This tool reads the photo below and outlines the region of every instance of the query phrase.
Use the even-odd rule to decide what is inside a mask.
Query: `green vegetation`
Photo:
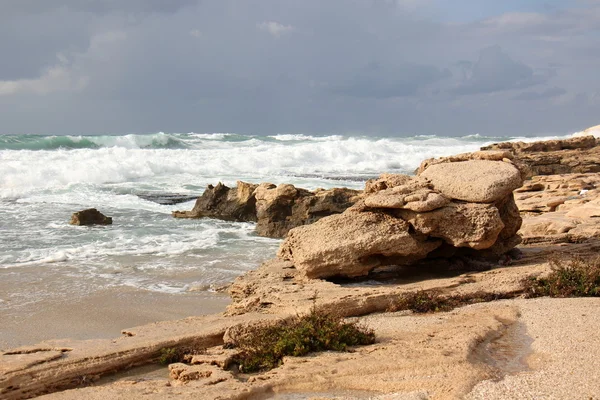
[[[197,354],[201,354],[206,351],[204,348],[200,348],[185,346],[183,347],[176,347],[162,348],[159,353],[157,360],[158,364],[167,365],[173,363],[190,361],[189,360],[190,357]]]
[[[392,304],[388,311],[410,310],[416,313],[444,312],[466,305],[525,296],[530,298],[547,296],[554,297],[581,297],[600,296],[600,257],[585,259],[580,257],[562,258],[553,257],[549,260],[552,270],[549,275],[540,278],[534,277],[526,278],[523,282],[523,289],[507,293],[479,292],[455,295],[444,295],[440,292],[435,290],[410,292],[400,295]]]
[[[393,303],[388,311],[410,310],[416,313],[423,313],[442,312],[449,311],[455,308],[471,304],[486,302],[517,297],[522,292],[496,293],[479,291],[472,293],[446,296],[437,291],[433,290],[427,291],[422,290],[414,292],[406,293],[399,296]]]
[[[548,276],[540,278],[527,278],[524,283],[526,294],[529,297],[539,297],[543,296],[560,297],[581,297],[600,296],[600,257],[586,259],[579,257],[574,257],[567,259],[561,259],[555,257],[549,260],[552,270]]]
[[[339,351],[346,351],[352,346],[372,344],[375,340],[374,331],[354,322],[346,322],[342,317],[319,310],[315,305],[308,314],[294,317],[268,325],[256,326],[238,337],[235,342],[226,344],[226,348],[236,348],[238,353],[234,360],[243,372],[253,372],[275,368],[280,365],[284,356],[301,356],[313,352],[330,350]],[[398,296],[388,311],[410,310],[416,313],[426,313],[450,311],[455,308],[467,305],[525,296],[530,298],[546,296],[557,297],[600,296],[600,257],[589,259],[578,257],[560,259],[555,257],[549,260],[552,270],[547,276],[526,278],[521,289],[504,293],[478,291],[473,293],[446,295],[436,290],[410,292]],[[182,348],[162,348],[157,361],[163,364],[186,361],[189,354],[198,354],[198,349]]]
[[[183,356],[182,352],[176,348],[163,348],[160,350],[160,354],[158,358],[158,362],[162,365],[167,365],[173,363],[182,361]]]
[[[243,372],[252,372],[271,369],[281,364],[283,357],[288,356],[301,356],[313,352],[330,350],[345,351],[351,346],[373,344],[376,336],[372,330],[351,322],[345,322],[341,317],[318,310],[314,307],[309,314],[295,317],[279,322],[273,325],[257,327],[247,334],[240,337],[234,345],[241,351],[236,360]]]

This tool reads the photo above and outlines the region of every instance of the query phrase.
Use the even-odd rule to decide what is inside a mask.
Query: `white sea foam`
[[[383,171],[410,172],[425,158],[475,150],[481,145],[481,141],[471,142],[457,139],[439,138],[424,140],[412,140],[353,138],[330,138],[313,140],[271,142],[255,139],[238,142],[213,141],[216,145],[190,149],[144,149],[124,147],[104,147],[97,149],[85,149],[42,151],[1,151],[2,161],[0,165],[0,198],[17,198],[38,192],[77,191],[86,186],[93,188],[98,185],[124,185],[132,188],[148,185],[153,189],[184,192],[187,184],[203,185],[221,180],[233,183],[239,178],[255,181],[306,174],[336,175],[361,174],[376,174]]]

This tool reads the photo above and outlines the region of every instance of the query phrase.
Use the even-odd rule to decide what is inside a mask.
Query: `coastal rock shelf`
[[[481,149],[484,150],[491,150],[510,151],[514,156],[517,163],[527,166],[528,170],[525,174],[527,178],[538,175],[550,175],[572,173],[579,173],[600,172],[600,140],[590,135],[566,139],[527,143],[523,142],[506,142],[494,144]]]
[[[572,243],[583,242],[590,238],[600,237],[600,173],[576,174],[568,174],[544,176],[535,176],[515,193],[517,204],[524,217],[524,222],[520,232],[526,243],[544,242],[559,243]]]

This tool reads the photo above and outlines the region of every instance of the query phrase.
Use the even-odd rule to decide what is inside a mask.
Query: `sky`
[[[600,0],[177,0],[0,0],[0,134],[112,134],[166,132],[226,132],[249,134],[303,133],[310,134],[353,134],[383,136],[434,135],[545,135],[575,132],[600,123]]]

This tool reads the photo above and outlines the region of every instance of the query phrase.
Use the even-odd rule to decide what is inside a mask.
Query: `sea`
[[[346,136],[342,135],[314,136],[301,134],[261,135],[245,135],[226,133],[159,133],[149,134],[82,136],[0,135],[0,281],[3,289],[0,293],[0,311],[15,313],[52,299],[78,299],[105,288],[132,288],[149,293],[167,293],[174,295],[202,292],[208,297],[246,271],[275,256],[280,240],[256,236],[253,223],[229,222],[212,219],[175,219],[170,215],[173,210],[190,210],[207,185],[220,182],[234,187],[237,180],[254,183],[289,183],[308,189],[340,187],[363,189],[365,181],[384,172],[411,174],[424,159],[478,150],[482,146],[496,142],[521,140],[530,141],[571,136],[525,137],[490,137],[478,135],[451,137],[424,135],[401,137]],[[69,225],[72,212],[93,207],[113,218],[113,225],[89,227]],[[46,286],[44,282],[62,283]]]

